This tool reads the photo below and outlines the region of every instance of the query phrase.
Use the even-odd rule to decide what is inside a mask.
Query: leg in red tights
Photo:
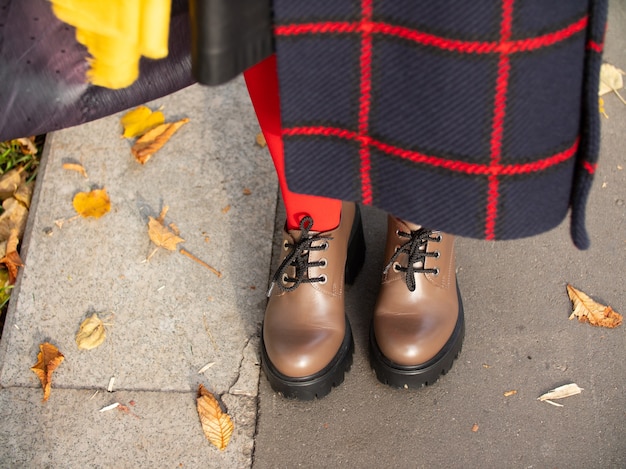
[[[341,210],[341,201],[334,199],[298,194],[289,190],[286,184],[283,145],[281,132],[280,106],[275,54],[247,70],[244,75],[250,97],[275,166],[287,214],[287,229],[297,229],[302,218],[308,215],[314,220],[314,231],[331,231],[339,225]]]

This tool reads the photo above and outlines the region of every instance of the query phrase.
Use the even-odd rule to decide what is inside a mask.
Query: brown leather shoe
[[[263,367],[273,389],[285,396],[306,400],[324,396],[343,381],[345,372],[351,365],[354,346],[350,325],[345,314],[344,301],[344,283],[352,283],[363,264],[365,251],[363,232],[358,207],[352,203],[343,203],[340,225],[334,230],[322,233],[311,231],[315,223],[309,216],[303,219],[298,230],[283,231],[283,254],[281,264],[274,276],[268,293],[269,299],[264,318],[262,340]]]
[[[419,227],[389,215],[385,254],[386,264],[370,332],[371,363],[379,380],[394,387],[418,387],[433,383],[450,369],[461,348],[464,336],[464,320],[462,303],[456,280],[453,236]]]

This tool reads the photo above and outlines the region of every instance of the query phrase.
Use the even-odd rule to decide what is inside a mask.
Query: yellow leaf
[[[89,192],[81,192],[76,195],[73,200],[74,209],[83,217],[91,217],[98,218],[110,211],[111,206],[109,197],[105,188],[101,189],[96,189]]]
[[[567,289],[568,294],[573,304],[573,312],[568,319],[578,318],[580,322],[587,322],[592,325],[610,328],[614,328],[618,326],[622,323],[622,316],[613,310],[610,306],[606,306],[596,302],[584,293],[568,284]]]
[[[599,97],[612,91],[620,90],[623,86],[623,76],[625,72],[618,68],[608,63],[601,64],[600,75]]]
[[[150,216],[148,224],[148,233],[152,242],[159,247],[162,247],[171,251],[176,250],[178,243],[184,242],[184,239],[178,236],[168,227],[164,225],[164,219],[168,209],[165,205],[158,219],[156,219]]]
[[[15,198],[11,197],[2,202],[3,213],[0,216],[0,240],[8,239],[12,229],[16,228],[18,231],[18,238],[21,238],[23,235],[28,216],[28,210],[25,205],[21,203]]]
[[[154,112],[145,106],[140,106],[126,113],[121,119],[121,123],[124,129],[123,137],[128,138],[133,138],[144,134],[150,130],[164,123],[165,118],[161,111],[156,111]]]
[[[44,392],[43,401],[47,401],[51,391],[52,374],[64,359],[64,357],[54,345],[47,343],[40,344],[40,351],[37,357],[37,362],[31,369],[40,379]]]
[[[36,155],[38,151],[35,142],[35,135],[27,138],[20,138],[16,139],[21,146],[22,153],[25,155]]]
[[[131,149],[133,155],[139,163],[144,164],[149,160],[151,156],[163,146],[181,126],[188,122],[188,117],[175,122],[162,124],[147,132],[137,140]]]
[[[75,163],[65,163],[62,165],[63,169],[64,169],[77,172],[81,174],[84,178],[89,178],[85,169],[81,164]]]
[[[256,136],[256,143],[259,147],[264,148],[267,146],[267,143],[263,133],[258,133]]]
[[[7,172],[0,177],[0,199],[4,200],[12,196],[25,179],[25,177],[21,168],[17,169],[13,169]]]
[[[230,416],[222,411],[218,402],[215,397],[200,384],[198,389],[197,408],[204,433],[207,439],[220,450],[224,450],[228,444],[233,433],[234,427]]]
[[[29,209],[32,198],[34,186],[34,181],[29,182],[25,182],[20,185],[12,196],[27,208]]]
[[[76,342],[79,349],[84,350],[90,350],[97,347],[103,343],[106,337],[106,332],[103,321],[102,321],[95,312],[92,316],[84,320],[81,324],[78,332],[76,336]]]

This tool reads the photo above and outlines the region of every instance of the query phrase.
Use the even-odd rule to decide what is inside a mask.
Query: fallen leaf
[[[207,439],[220,450],[224,450],[228,444],[235,428],[229,415],[223,412],[218,402],[213,395],[200,384],[198,389],[197,408],[204,433]]]
[[[17,251],[17,247],[19,242],[18,229],[12,229],[6,245],[6,252],[4,256],[0,261],[0,264],[5,264],[9,277],[9,284],[14,286],[17,276],[19,267],[23,266],[24,264]]]
[[[15,198],[11,197],[2,202],[3,213],[0,216],[0,240],[5,240],[9,238],[11,232],[15,227],[18,231],[18,236],[20,239],[23,235],[28,216],[28,210],[25,205],[21,203]]]
[[[605,104],[603,98],[599,97],[599,113],[603,115],[605,118],[609,119],[609,117],[605,109]]]
[[[27,208],[30,208],[30,205],[32,198],[34,186],[34,181],[29,182],[25,182],[20,185],[15,192],[13,197],[21,203]]]
[[[510,397],[510,396],[518,394],[516,390],[511,390],[509,391],[504,392],[504,396],[506,397]]]
[[[177,249],[177,244],[186,241],[174,233],[171,228],[164,225],[164,218],[169,208],[165,205],[158,219],[156,219],[151,216],[149,217],[148,228],[148,233],[151,240],[157,247],[162,247],[168,250],[173,251]]]
[[[231,205],[228,205],[224,207],[221,210],[221,211],[224,215],[225,214],[229,211],[230,211],[231,207]]]
[[[267,146],[267,143],[265,138],[262,132],[261,132],[256,135],[256,143],[259,147],[263,148]]]
[[[244,188],[242,192],[244,196],[248,196],[252,194],[252,191],[248,188]]]
[[[144,134],[150,130],[164,123],[165,118],[161,111],[156,111],[154,112],[146,106],[140,106],[126,113],[121,119],[121,123],[124,129],[123,133],[123,137],[128,138],[133,138]]]
[[[624,71],[608,63],[601,64],[600,76],[599,96],[615,91],[619,90],[623,88],[623,79]]]
[[[40,379],[44,392],[43,401],[47,401],[50,395],[51,390],[52,374],[64,359],[64,355],[59,352],[58,348],[47,342],[39,345],[40,351],[37,357],[37,362],[31,369]]]
[[[576,395],[581,393],[583,389],[574,383],[570,383],[556,388],[544,394],[537,398],[538,401],[546,402],[559,407],[563,407],[563,405],[558,403],[552,402],[552,400],[557,399],[561,399]]]
[[[39,152],[35,143],[35,135],[27,138],[19,138],[15,140],[21,145],[22,149],[22,153],[26,155],[35,155]]]
[[[175,122],[162,124],[154,128],[147,132],[137,140],[131,149],[133,155],[139,163],[144,164],[149,160],[151,156],[163,146],[181,126],[188,122],[188,117]]]
[[[472,432],[477,432],[479,428],[479,425],[475,423],[472,427]]]
[[[80,192],[73,198],[73,206],[77,213],[84,217],[91,217],[98,218],[109,212],[111,207],[110,200],[105,188],[101,189],[96,189],[89,192]]]
[[[4,200],[12,196],[25,179],[22,168],[17,169],[13,169],[7,172],[0,177],[0,200]]]
[[[581,291],[568,284],[567,289],[568,294],[573,304],[573,311],[569,317],[570,320],[577,317],[580,322],[587,322],[592,325],[610,328],[614,328],[618,326],[622,323],[622,316],[611,308],[610,306],[606,306],[596,302]]]
[[[106,337],[106,330],[103,321],[98,316],[96,312],[93,315],[83,321],[76,336],[76,342],[79,349],[84,350],[90,350],[97,347],[103,343]]]
[[[65,163],[61,166],[66,170],[73,171],[80,173],[84,178],[89,178],[85,169],[81,164],[75,163]]]
[[[181,248],[179,252],[189,258],[206,268],[216,275],[219,279],[223,275],[216,269],[205,262],[201,260],[189,252],[182,248]]]

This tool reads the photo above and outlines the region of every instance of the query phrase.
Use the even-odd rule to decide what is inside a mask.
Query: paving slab
[[[52,467],[83,467],[84,457],[67,457],[74,442],[63,440],[63,433],[48,440],[48,452],[55,443],[67,448],[56,448],[47,456],[30,454],[43,448],[37,445],[28,451],[27,441],[33,441],[31,431],[22,431],[26,422],[51,427],[68,412],[77,426],[72,435],[84,435],[87,441],[104,440],[98,448],[107,456],[100,467],[137,467],[143,452],[152,454],[147,460],[160,461],[167,451],[195,431],[200,431],[198,417],[190,411],[199,382],[222,397],[223,403],[234,402],[235,438],[220,460],[205,460],[204,467],[242,467],[251,459],[258,387],[258,332],[265,304],[277,198],[277,180],[267,151],[254,144],[258,126],[242,78],[222,87],[212,88],[194,86],[149,104],[152,110],[162,106],[167,121],[189,116],[190,122],[182,127],[164,147],[142,166],[131,156],[129,140],[122,139],[118,115],[49,135],[22,253],[25,263],[12,298],[0,348],[1,426],[10,439],[0,439],[0,461],[14,461],[16,447],[23,461],[44,461]],[[126,434],[123,427],[107,426],[100,420],[92,420],[94,403],[84,404],[80,390],[101,391],[109,402],[119,393],[136,396],[142,391],[149,408]],[[221,277],[177,252],[160,249],[146,261],[154,249],[148,237],[148,216],[157,217],[165,205],[169,207],[165,221],[176,225],[185,241],[181,246],[222,273]],[[35,362],[40,342],[53,342],[66,357],[54,375],[52,397],[46,405],[31,405],[42,397],[37,378],[29,369]],[[99,219],[76,218],[71,202],[76,192],[105,187],[111,197],[111,211]],[[107,321],[107,340],[95,350],[79,351],[74,338],[82,320],[95,312]],[[131,446],[143,427],[150,436],[152,420],[173,426],[159,438],[145,438],[141,448]],[[129,440],[122,465],[115,463],[106,440]],[[200,461],[213,451],[207,441],[195,438],[189,460]],[[81,162],[89,177],[62,168],[64,162]],[[178,434],[173,430],[187,426],[193,430]],[[113,394],[105,392],[114,377]],[[200,375],[197,371],[210,363],[214,364]],[[175,412],[184,401],[187,411]]]
[[[261,375],[259,414],[254,469],[306,467],[411,468],[457,467],[508,468],[573,468],[626,467],[626,370],[625,325],[611,331],[568,320],[571,307],[565,289],[567,282],[610,304],[623,315],[626,311],[624,268],[626,261],[626,157],[623,150],[626,131],[626,107],[614,96],[604,97],[609,119],[603,121],[602,154],[587,212],[592,248],[585,252],[576,251],[569,237],[569,220],[547,234],[524,240],[492,243],[467,239],[457,239],[457,266],[466,314],[466,335],[463,351],[450,372],[434,385],[418,390],[394,390],[377,382],[368,363],[368,332],[383,265],[382,253],[386,230],[386,215],[376,210],[363,209],[367,254],[364,267],[355,284],[347,290],[346,307],[355,338],[355,361],[343,384],[321,400],[309,402],[288,401],[273,393],[265,377]],[[605,59],[623,69],[626,63],[626,5],[612,1]],[[581,394],[564,400],[562,409],[536,400],[538,396],[557,386],[574,382],[584,389]],[[506,391],[517,391],[507,398]]]

